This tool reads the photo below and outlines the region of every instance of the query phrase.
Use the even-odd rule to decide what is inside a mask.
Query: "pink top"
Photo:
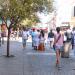
[[[54,36],[54,40],[57,40],[59,36],[61,34],[60,38],[59,39],[55,45],[58,46],[63,46],[64,37],[63,34],[59,33],[59,35],[57,32]]]

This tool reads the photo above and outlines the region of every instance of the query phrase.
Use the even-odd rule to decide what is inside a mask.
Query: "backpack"
[[[72,33],[70,33],[66,32],[67,41],[71,41],[72,35]]]

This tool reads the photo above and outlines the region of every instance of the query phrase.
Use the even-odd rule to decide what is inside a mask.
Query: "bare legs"
[[[53,46],[53,41],[50,41],[50,48],[54,47]]]
[[[56,65],[60,63],[60,50],[56,50]]]

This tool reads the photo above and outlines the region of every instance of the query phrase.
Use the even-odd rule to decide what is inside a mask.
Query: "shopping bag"
[[[44,44],[40,43],[38,47],[39,52],[40,51],[44,51],[45,49]]]

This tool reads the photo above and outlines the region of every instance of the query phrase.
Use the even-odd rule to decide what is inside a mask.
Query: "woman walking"
[[[56,65],[59,65],[60,63],[60,52],[63,48],[63,42],[64,38],[63,34],[60,33],[60,27],[57,27],[56,30],[56,34],[54,34],[54,44],[56,55]]]
[[[39,38],[39,43],[38,50],[40,51],[44,51],[45,50],[44,41],[45,43],[44,32],[45,31],[41,30]]]

